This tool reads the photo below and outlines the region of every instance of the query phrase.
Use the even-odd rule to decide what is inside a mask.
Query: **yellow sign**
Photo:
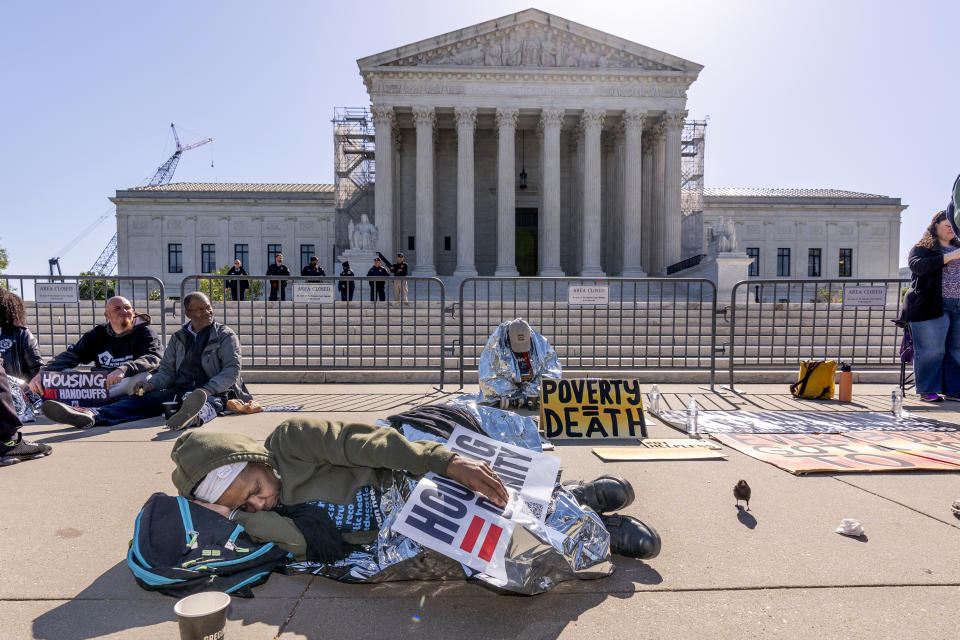
[[[633,438],[647,435],[639,379],[558,379],[543,378],[541,382],[540,423],[547,438]]]

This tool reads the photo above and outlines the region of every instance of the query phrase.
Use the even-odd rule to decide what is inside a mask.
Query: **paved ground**
[[[419,582],[348,586],[322,578],[273,576],[253,600],[233,599],[227,638],[381,638],[385,637],[554,638],[625,638],[748,637],[955,638],[955,614],[960,608],[960,524],[948,507],[960,494],[960,472],[796,477],[729,449],[729,460],[604,464],[581,443],[557,446],[566,477],[590,478],[610,470],[627,476],[637,488],[637,501],[628,511],[657,527],[664,541],[661,555],[648,563],[619,558],[615,575],[603,580],[569,582],[537,597],[502,596],[466,582]],[[0,496],[0,601],[1,639],[176,638],[173,599],[139,589],[123,562],[137,510],[154,490],[172,493],[169,452],[173,437],[152,420],[84,432],[45,423],[29,425],[24,432],[55,447],[51,458],[0,469],[4,490]],[[440,400],[446,396],[425,385],[253,385],[264,404],[301,405],[332,419],[370,421],[420,403]],[[703,407],[735,409],[796,409],[782,385],[742,385],[745,395],[712,394],[694,385],[664,386],[667,405],[680,409],[695,392]],[[246,433],[262,440],[287,414],[219,418],[203,428]],[[887,409],[891,385],[857,385],[855,410]],[[730,489],[741,476],[755,488],[749,515],[736,511]],[[867,541],[842,537],[832,532],[843,517],[855,517],[865,524]],[[916,406],[906,408],[957,422],[960,405]],[[677,437],[679,433],[653,420],[651,437]],[[804,403],[823,411],[839,406]]]

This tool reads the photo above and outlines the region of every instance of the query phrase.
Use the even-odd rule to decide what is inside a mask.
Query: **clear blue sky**
[[[369,103],[355,61],[361,57],[518,11],[531,5],[490,0],[475,4],[444,1],[288,2],[207,1],[129,2],[33,2],[7,3],[0,29],[3,140],[0,242],[11,255],[10,273],[45,273],[48,259],[112,205],[107,199],[118,189],[139,185],[173,152],[168,123],[175,121],[185,144],[210,135],[216,143],[184,154],[174,181],[333,182],[331,114],[335,106],[361,106]],[[951,119],[958,103],[956,25],[960,23],[959,3],[931,1],[667,1],[542,1],[537,8],[706,65],[688,96],[691,117],[708,116],[706,186],[833,187],[900,197],[910,208],[902,215],[901,262],[932,214],[945,206],[960,163],[950,160],[959,132]],[[65,274],[88,270],[116,228],[112,217],[62,259]]]

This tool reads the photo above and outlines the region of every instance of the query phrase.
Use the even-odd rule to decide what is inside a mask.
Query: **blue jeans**
[[[936,393],[945,393],[951,395],[960,395],[960,299],[952,298],[943,298],[943,315],[935,319],[909,323],[914,346],[914,369],[917,393],[922,395]]]
[[[114,425],[120,423],[158,416],[163,414],[163,402],[182,400],[182,395],[191,390],[187,389],[172,388],[153,391],[142,396],[131,395],[123,397],[115,402],[95,409],[97,425]],[[222,403],[219,397],[211,396],[205,403],[212,406],[214,417],[222,408]]]

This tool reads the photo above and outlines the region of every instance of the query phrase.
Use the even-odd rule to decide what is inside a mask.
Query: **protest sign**
[[[591,451],[605,462],[612,461],[653,461],[658,460],[662,461],[716,459],[726,459],[728,455],[716,448],[702,445],[698,447],[679,447],[649,448],[641,446],[595,447]]]
[[[293,286],[293,298],[295,303],[322,304],[333,303],[335,299],[334,294],[334,282],[312,283],[304,283],[296,282]]]
[[[540,424],[544,429],[547,438],[621,438],[647,436],[639,379],[557,379],[543,378],[541,382]]]
[[[506,579],[504,556],[515,527],[519,524],[543,522],[561,462],[558,458],[507,444],[458,426],[449,439],[447,448],[464,456],[487,462],[508,488],[510,500],[503,509],[483,496],[453,481],[431,473],[421,479],[405,504],[392,528],[396,532],[479,571],[502,580]]]
[[[110,402],[109,394],[106,384],[107,371],[81,372],[58,372],[44,371],[42,377],[43,395],[44,399],[56,400],[72,406],[89,407],[101,406]]]
[[[73,304],[78,302],[78,283],[42,283],[38,282],[34,284],[35,303],[58,304]]]
[[[913,415],[899,419],[887,412],[833,411],[726,411],[708,410],[698,412],[698,427],[700,432],[709,433],[838,433],[868,430],[885,431],[902,431],[953,432],[960,431],[960,424]],[[685,430],[686,411],[663,411],[657,416],[677,429]]]

